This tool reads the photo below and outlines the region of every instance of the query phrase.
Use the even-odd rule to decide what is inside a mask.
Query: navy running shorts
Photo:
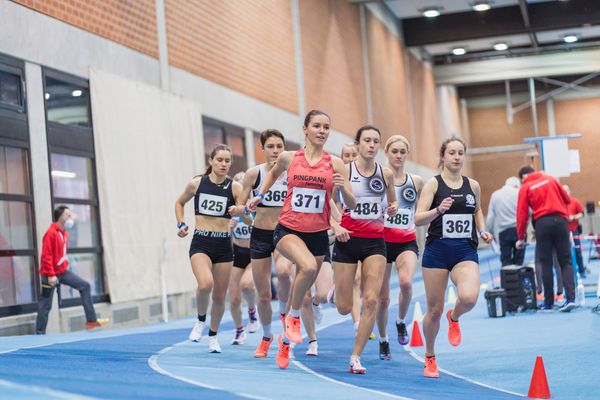
[[[468,261],[479,263],[477,250],[470,239],[434,239],[425,245],[422,261],[422,268],[436,268],[452,270],[454,266],[461,262]]]

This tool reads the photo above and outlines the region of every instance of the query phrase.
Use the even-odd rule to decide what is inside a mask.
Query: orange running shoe
[[[439,378],[439,373],[436,361],[436,356],[428,357],[426,355],[424,363],[424,376],[430,378]]]
[[[544,300],[544,296],[542,292],[538,292],[540,293],[536,293],[536,300],[538,301],[542,301]]]
[[[563,302],[565,299],[563,293],[559,293],[561,294],[556,294],[555,297],[555,302]]]
[[[285,319],[285,334],[288,339],[292,342],[297,343],[302,343],[301,328],[301,324],[300,317],[291,317],[288,315]]]
[[[266,358],[268,355],[269,348],[273,340],[273,336],[267,340],[263,337],[254,353],[254,358]]]
[[[276,358],[276,362],[278,366],[280,369],[284,369],[288,368],[289,364],[289,356],[290,346],[289,342],[288,344],[283,343],[281,333],[278,337],[278,339],[279,349]]]
[[[449,325],[448,336],[449,343],[453,346],[458,346],[461,342],[461,334],[458,320],[457,322],[453,321],[451,318],[452,308],[446,314]]]

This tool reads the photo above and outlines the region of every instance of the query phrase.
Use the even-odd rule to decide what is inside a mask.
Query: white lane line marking
[[[155,354],[151,356],[148,360],[148,364],[152,369],[161,374],[180,381],[196,386],[212,390],[217,390],[227,392],[243,397],[251,399],[260,400],[269,400],[266,398],[249,394],[238,392],[229,391],[222,388],[206,384],[174,374],[164,369],[159,366],[158,361],[159,356],[168,352],[175,348],[175,347],[180,346],[189,342],[188,340],[181,342],[175,344],[175,345],[164,348]]]
[[[36,394],[47,396],[52,396],[56,398],[68,400],[92,400],[97,398],[80,395],[56,390],[43,387],[36,386],[30,385],[24,385],[0,379],[0,385],[7,388],[20,390],[31,393],[32,392]]]

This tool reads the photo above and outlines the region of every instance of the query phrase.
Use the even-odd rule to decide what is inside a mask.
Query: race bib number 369
[[[277,207],[282,207],[287,193],[287,185],[276,184],[272,186],[270,190],[266,193],[261,203],[266,206]]]
[[[291,202],[293,211],[301,213],[322,213],[325,202],[326,195],[326,191],[319,189],[301,188],[295,187],[293,189]]]
[[[473,216],[470,214],[443,214],[442,220],[443,238],[470,238],[472,233],[473,226]]]
[[[221,216],[225,215],[227,202],[227,198],[222,196],[217,196],[209,194],[204,193],[200,193],[198,202],[199,208],[203,214],[207,215],[216,216]]]

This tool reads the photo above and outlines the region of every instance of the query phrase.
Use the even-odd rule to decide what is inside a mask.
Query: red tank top
[[[328,153],[324,151],[320,161],[313,166],[309,165],[304,154],[304,150],[297,150],[288,169],[287,193],[282,210],[280,214],[279,221],[282,225],[290,229],[301,232],[316,232],[330,229],[330,207],[329,200],[333,187],[332,176],[334,172],[331,157]]]

